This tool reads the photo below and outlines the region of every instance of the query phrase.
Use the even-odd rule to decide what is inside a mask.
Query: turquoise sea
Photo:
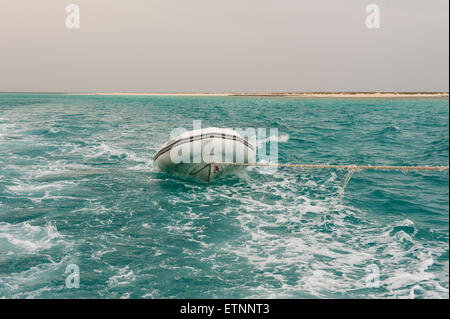
[[[277,128],[279,133],[279,163],[402,165],[449,165],[449,99],[307,99],[228,97],[110,96],[42,94],[0,94],[0,298],[409,298],[449,298],[449,172],[417,172],[363,171],[355,173],[346,188],[342,203],[333,207],[347,171],[279,169],[272,175],[256,167],[208,184],[178,178],[153,170],[152,157],[175,127],[192,128],[192,120],[202,120],[202,127],[255,128]],[[79,266],[79,288],[66,288],[66,267],[72,264]]]

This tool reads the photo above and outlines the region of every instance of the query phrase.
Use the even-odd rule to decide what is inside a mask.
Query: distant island
[[[246,93],[217,93],[213,92],[209,93],[193,92],[176,92],[172,93],[168,92],[155,93],[137,92],[116,92],[108,93],[76,93],[74,94],[103,95],[132,95],[155,96],[219,96],[226,97],[224,96],[239,97],[285,97],[308,98],[449,98],[449,92],[278,92]]]
[[[232,92],[0,92],[0,94],[56,94],[79,95],[103,95],[126,96],[172,96],[213,97],[281,97],[304,98],[389,98],[449,98],[449,92],[361,92],[352,92],[347,92],[248,92],[244,93]]]

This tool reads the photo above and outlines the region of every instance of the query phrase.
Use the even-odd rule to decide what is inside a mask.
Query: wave
[[[48,221],[45,226],[33,226],[26,222],[15,224],[0,222],[0,239],[4,240],[2,245],[1,243],[2,250],[7,251],[11,254],[13,254],[25,251],[29,253],[34,253],[42,250],[49,249],[57,245],[63,244],[64,240],[62,236],[57,230],[55,222]]]

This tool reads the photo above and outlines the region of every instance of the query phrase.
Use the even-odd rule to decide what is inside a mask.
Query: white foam
[[[290,138],[288,134],[281,134],[280,136],[279,134],[278,141],[278,142],[282,143],[283,142],[287,142],[289,139]]]
[[[62,236],[58,231],[54,222],[49,222],[44,226],[32,226],[27,222],[16,224],[0,223],[0,239],[5,239],[10,244],[9,247],[12,251],[23,250],[27,252],[35,252],[40,250],[47,249],[64,242]]]
[[[106,154],[110,156],[124,157],[125,159],[130,160],[136,162],[146,163],[148,167],[152,161],[151,157],[147,158],[141,157],[135,154],[134,152],[106,144],[103,141],[100,145],[95,147],[94,153],[88,154],[87,153],[86,157],[91,158],[95,158]]]
[[[351,207],[338,206],[339,211],[329,213],[341,183],[334,173],[321,183],[312,183],[306,178],[301,186],[296,178],[291,179],[287,173],[278,171],[274,179],[263,184],[251,185],[252,190],[249,196],[239,195],[242,204],[236,219],[247,239],[241,243],[238,250],[234,244],[228,244],[223,249],[227,254],[236,255],[245,260],[263,274],[258,277],[264,283],[268,278],[276,279],[283,288],[278,288],[266,284],[255,288],[249,287],[254,293],[251,298],[290,298],[300,293],[323,298],[339,295],[346,296],[351,291],[366,290],[366,266],[375,263],[380,267],[381,277],[381,290],[364,293],[364,297],[407,298],[420,292],[423,296],[445,298],[448,294],[448,289],[441,287],[441,280],[429,270],[436,257],[444,255],[448,247],[425,248],[413,238],[417,232],[414,222],[408,219],[401,219],[389,226],[382,226],[372,220],[367,219],[366,214]],[[337,190],[324,198],[313,199],[311,195],[307,195],[309,191],[317,196],[317,189],[322,189],[323,183],[327,184],[326,191]],[[261,201],[258,196],[262,191],[269,195],[271,201]],[[331,231],[323,231],[328,227],[323,223],[325,214]],[[295,269],[296,283],[293,284],[292,269]],[[277,231],[282,226],[290,231]],[[407,227],[412,229],[407,232],[399,227]],[[233,198],[235,194],[221,195]],[[353,219],[362,220],[362,222],[352,222]],[[411,290],[412,285],[417,287]]]
[[[111,276],[108,280],[108,286],[111,288],[121,285],[125,285],[129,284],[134,281],[135,281],[136,277],[134,274],[133,270],[130,269],[129,266],[124,266],[126,267],[120,268],[118,269],[118,273],[115,275]]]

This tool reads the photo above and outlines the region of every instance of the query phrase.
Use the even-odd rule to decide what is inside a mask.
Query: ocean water
[[[211,126],[235,128],[258,127],[277,128],[280,136],[279,163],[367,164],[378,165],[449,165],[449,99],[376,99],[358,100],[209,97],[81,96],[72,95],[0,94],[0,297],[7,298],[399,298],[449,298],[449,172],[356,172],[346,187],[341,205],[333,205],[345,179],[346,171],[278,169],[273,175],[254,167],[210,184],[186,180],[155,171],[151,158],[176,126],[192,128],[192,120],[201,120],[203,127]],[[79,288],[68,288],[66,267],[72,264],[79,266]]]

